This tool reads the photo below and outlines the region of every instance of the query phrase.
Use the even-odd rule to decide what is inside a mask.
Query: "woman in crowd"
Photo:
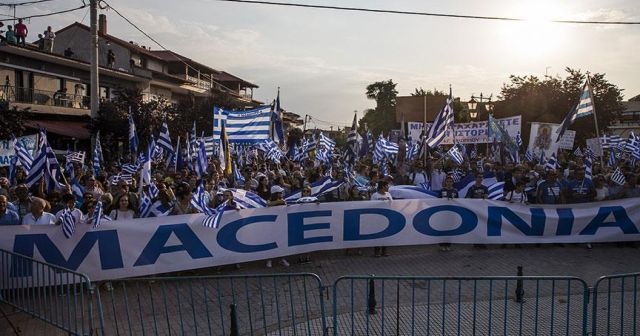
[[[137,217],[134,209],[129,201],[129,197],[128,194],[123,194],[118,198],[116,199],[116,203],[117,207],[110,212],[109,217],[114,220],[129,220]]]

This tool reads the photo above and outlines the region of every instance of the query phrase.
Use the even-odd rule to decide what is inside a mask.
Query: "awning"
[[[35,120],[30,120],[25,122],[25,126],[29,128],[39,129],[40,128],[45,128],[47,132],[65,136],[72,137],[79,139],[86,139],[90,138],[90,134],[89,129],[86,128],[87,124],[86,122],[70,121],[57,121]]]

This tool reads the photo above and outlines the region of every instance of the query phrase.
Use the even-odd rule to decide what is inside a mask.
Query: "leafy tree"
[[[20,110],[15,106],[10,109],[7,101],[0,101],[0,139],[8,139],[15,135],[17,137],[22,135],[25,130],[24,124],[24,120],[26,120],[28,115],[32,114],[28,109],[24,109]]]
[[[462,103],[459,97],[457,98],[454,97],[452,105],[454,112],[454,123],[465,123],[471,121],[466,107],[466,104]],[[444,91],[440,91],[436,89],[426,91],[421,87],[415,89],[411,96],[417,96],[438,97],[444,103],[449,94]]]
[[[587,75],[576,69],[566,68],[567,78],[547,77],[540,79],[535,76],[510,76],[510,82],[503,85],[501,92],[501,100],[495,104],[495,117],[504,117],[518,115],[522,115],[522,135],[525,145],[529,138],[530,127],[528,127],[530,122],[538,122],[561,123],[565,117],[576,104],[583,86]],[[594,74],[590,76],[591,87],[594,95],[595,105],[600,131],[604,132],[613,121],[619,117],[624,108],[622,104],[622,90],[607,81],[604,74]],[[576,120],[570,129],[577,130],[576,137],[576,144],[583,144],[585,140],[596,136],[593,117],[584,117]]]
[[[367,98],[376,101],[376,108],[366,110],[363,118],[359,122],[361,132],[364,128],[365,123],[371,131],[376,135],[382,132],[387,135],[392,129],[397,128],[397,124],[395,121],[395,110],[396,100],[398,93],[396,89],[396,83],[391,80],[378,82],[368,85],[366,93]]]

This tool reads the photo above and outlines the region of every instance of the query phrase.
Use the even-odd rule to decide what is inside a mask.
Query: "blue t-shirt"
[[[592,181],[587,179],[580,180],[571,180],[567,182],[566,187],[570,192],[571,196],[571,201],[574,203],[579,203],[590,202],[593,194],[594,187]]]
[[[560,198],[561,194],[562,186],[560,182],[553,182],[543,181],[538,187],[538,192],[541,196],[541,204],[560,204]]]
[[[0,216],[0,225],[20,225],[20,220],[18,215],[15,211],[7,209],[6,209],[5,213],[1,215]]]

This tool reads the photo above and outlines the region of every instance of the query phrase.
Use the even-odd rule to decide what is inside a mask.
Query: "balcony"
[[[185,75],[186,80],[191,83],[192,83],[197,87],[202,89],[209,90],[212,88],[211,83],[210,81],[199,79],[198,77],[188,76],[190,75]]]
[[[61,92],[56,92],[9,86],[0,86],[0,100],[8,101],[11,106],[15,106],[20,109],[24,109],[29,108],[31,112],[64,115],[90,115],[90,96],[78,95]]]

